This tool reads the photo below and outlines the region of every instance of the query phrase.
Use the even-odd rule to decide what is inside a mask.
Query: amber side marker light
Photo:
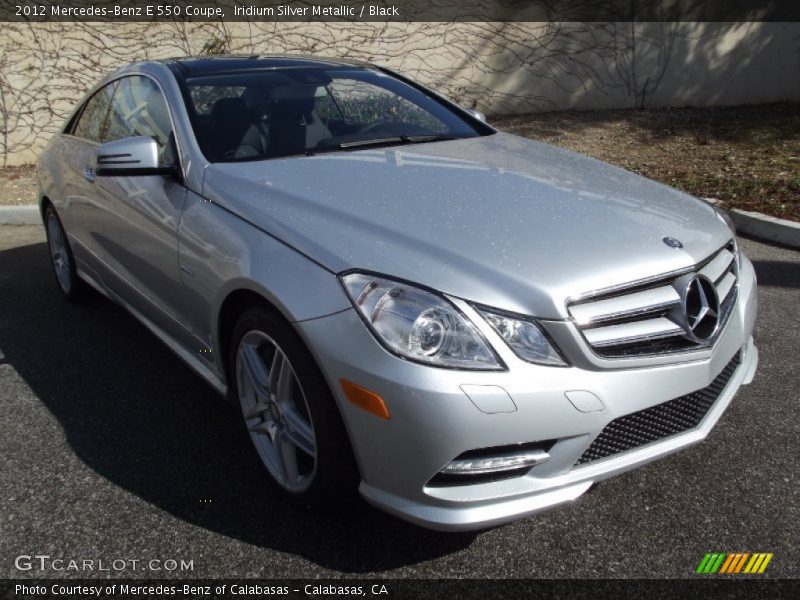
[[[342,378],[340,381],[343,391],[350,402],[362,409],[383,419],[391,419],[390,414],[383,399],[377,394],[363,387]]]

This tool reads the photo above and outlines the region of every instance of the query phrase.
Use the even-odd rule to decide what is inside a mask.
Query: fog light
[[[455,460],[448,464],[441,472],[446,474],[455,475],[484,474],[532,467],[549,459],[549,454],[541,450],[532,450],[517,455]]]
[[[463,453],[450,462],[427,483],[432,486],[466,485],[483,483],[521,476],[525,475],[531,468],[546,461],[550,458],[549,451],[554,444],[554,440],[480,449],[473,450]]]

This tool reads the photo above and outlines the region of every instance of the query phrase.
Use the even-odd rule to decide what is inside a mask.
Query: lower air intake
[[[580,465],[640,447],[689,430],[698,426],[727,384],[740,362],[740,356],[738,352],[710,385],[700,390],[643,410],[620,417],[609,423],[574,465]]]

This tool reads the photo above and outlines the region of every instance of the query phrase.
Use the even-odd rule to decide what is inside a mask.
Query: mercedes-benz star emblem
[[[713,283],[708,277],[698,274],[690,274],[684,281],[681,295],[683,311],[685,316],[684,328],[688,338],[698,343],[703,343],[713,338],[717,331],[719,325],[720,309],[718,296]]]
[[[665,237],[661,240],[669,247],[678,249],[683,248],[683,244],[678,240],[672,237]]]

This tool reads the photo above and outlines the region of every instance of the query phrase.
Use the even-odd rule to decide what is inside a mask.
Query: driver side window
[[[120,80],[110,106],[108,114],[107,137],[111,140],[134,136],[144,136],[153,138],[157,143],[159,150],[159,166],[167,166],[175,163],[174,143],[172,127],[166,102],[157,84],[147,77],[131,76]]]
[[[117,82],[112,82],[99,90],[88,100],[83,110],[73,128],[71,134],[77,137],[91,141],[101,143],[109,141],[107,133],[107,116],[112,97],[116,88]]]

